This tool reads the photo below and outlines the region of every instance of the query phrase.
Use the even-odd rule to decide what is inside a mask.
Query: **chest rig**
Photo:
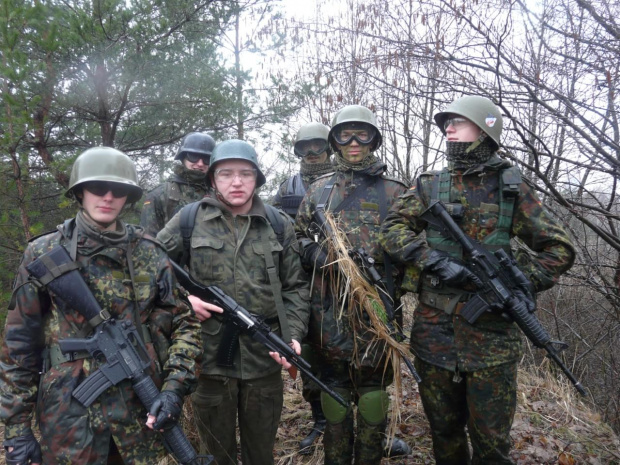
[[[481,241],[489,250],[494,251],[502,248],[510,252],[510,233],[515,201],[519,192],[519,186],[522,180],[520,170],[515,165],[497,172],[499,177],[499,212],[496,228]],[[451,198],[452,178],[449,169],[445,168],[441,171],[433,173],[431,197],[431,203],[438,200],[444,203],[449,213],[459,222],[463,206],[459,203],[454,203]],[[457,258],[463,258],[462,248],[458,243],[449,238],[443,236],[440,231],[430,224],[427,230],[427,241],[432,248],[443,251]]]
[[[513,166],[499,171],[491,171],[491,175],[498,176],[499,193],[498,217],[495,229],[481,241],[484,247],[492,251],[503,249],[510,253],[510,233],[515,202],[519,192],[519,186],[521,182],[521,174],[518,168]],[[431,274],[423,274],[419,298],[421,303],[441,309],[448,314],[452,314],[459,302],[465,302],[471,297],[471,293],[461,288],[454,288],[437,281]],[[441,172],[428,173],[433,176],[431,195],[431,203],[438,200],[443,202],[451,216],[458,222],[462,219],[463,204],[452,202],[451,196],[452,184],[452,177],[448,169],[444,168]],[[443,251],[456,258],[463,259],[462,247],[455,241],[448,237],[444,237],[438,229],[429,224],[426,230],[426,240],[431,248]]]

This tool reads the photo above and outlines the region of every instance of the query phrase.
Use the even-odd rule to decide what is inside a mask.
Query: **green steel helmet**
[[[175,157],[175,160],[182,160],[184,156],[187,152],[195,153],[207,156],[211,156],[216,144],[214,139],[209,135],[205,133],[193,132],[186,135],[183,139]]]
[[[212,180],[217,164],[222,161],[227,160],[244,160],[249,162],[256,168],[257,172],[256,188],[260,187],[266,183],[266,179],[259,166],[257,153],[250,143],[236,139],[231,139],[216,144],[211,159],[207,173],[207,179]]]
[[[319,155],[326,151],[330,156],[331,152],[328,141],[329,133],[329,127],[323,124],[316,122],[313,122],[306,124],[299,129],[296,135],[294,147],[294,153],[299,157],[304,157],[311,154]]]
[[[138,183],[138,178],[136,168],[132,160],[125,154],[115,149],[101,146],[89,149],[78,156],[73,165],[70,177],[69,187],[65,193],[65,197],[74,198],[74,191],[76,187],[88,182],[95,181],[106,181],[112,183],[122,184],[129,188],[129,193],[127,199],[127,203],[133,203],[139,200],[142,195],[142,189]]]
[[[500,145],[500,138],[503,127],[503,121],[501,113],[499,109],[492,101],[487,98],[479,96],[464,96],[452,102],[444,111],[435,114],[434,118],[436,123],[444,135],[446,134],[444,123],[451,113],[457,115],[467,118],[475,124],[494,141],[498,149]]]
[[[358,128],[368,128],[372,134],[370,141],[361,141],[355,138],[359,144],[365,144],[372,143],[371,151],[374,151],[380,147],[382,143],[382,136],[378,126],[375,114],[367,107],[359,105],[349,105],[338,111],[333,118],[332,125],[328,138],[329,142],[334,149],[337,150],[336,143],[338,142],[337,137],[344,125],[350,125],[352,129]],[[350,143],[351,139],[348,139],[345,144]]]

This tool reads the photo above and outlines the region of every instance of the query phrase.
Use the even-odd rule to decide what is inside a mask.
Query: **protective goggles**
[[[340,145],[348,145],[354,140],[361,145],[368,145],[372,143],[376,137],[377,131],[374,127],[366,123],[345,123],[339,127],[336,131],[333,132],[333,137],[336,143]]]
[[[196,163],[200,160],[202,160],[203,164],[208,165],[209,165],[210,159],[210,155],[205,155],[192,152],[185,152],[185,158],[191,163]]]
[[[106,182],[107,181],[92,181],[84,184],[82,188],[95,195],[101,197],[105,196],[109,192],[111,192],[114,198],[120,198],[128,196],[130,192],[130,187],[126,186],[122,184]]]
[[[445,132],[447,130],[449,126],[453,126],[456,129],[460,129],[458,128],[462,127],[471,121],[467,119],[462,117],[450,117],[444,121],[443,128]]]
[[[299,157],[306,157],[312,155],[318,156],[327,151],[329,147],[327,140],[318,138],[314,139],[302,140],[295,143],[294,148],[294,153]]]

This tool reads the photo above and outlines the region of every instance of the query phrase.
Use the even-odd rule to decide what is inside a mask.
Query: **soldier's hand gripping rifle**
[[[133,389],[148,412],[159,393],[156,385],[147,372],[151,364],[151,359],[133,322],[125,320],[119,321],[112,318],[107,310],[102,310],[64,247],[57,246],[25,267],[30,274],[55,294],[74,310],[82,315],[90,322],[95,322],[92,336],[84,339],[66,339],[58,341],[62,353],[88,351],[91,356],[103,364],[83,381],[71,394],[85,407],[90,406],[106,389],[126,379],[130,379]],[[212,461],[212,456],[199,456],[190,443],[180,426],[177,424],[172,427],[164,429],[163,438],[167,448],[182,465],[209,465]]]
[[[315,383],[321,389],[328,394],[344,407],[348,408],[349,404],[336,392],[331,389],[312,374],[310,364],[293,350],[288,344],[272,331],[269,325],[240,305],[217,286],[212,285],[206,286],[196,281],[182,268],[177,263],[172,262],[173,267],[179,284],[191,294],[196,296],[203,300],[218,306],[224,310],[222,316],[227,325],[233,325],[249,335],[255,340],[265,346],[269,351],[278,353]]]
[[[585,389],[559,357],[559,352],[568,346],[564,342],[552,341],[550,336],[533,313],[529,311],[527,303],[527,290],[531,285],[528,279],[516,265],[516,261],[501,249],[492,253],[466,235],[457,224],[441,202],[437,200],[420,217],[439,229],[444,236],[452,239],[461,245],[469,268],[483,283],[478,293],[465,304],[460,313],[470,324],[474,324],[478,317],[485,312],[494,309],[499,309],[515,322],[528,339],[537,347],[545,349],[549,357],[558,365],[580,394],[586,395]]]
[[[375,261],[362,246],[355,250],[348,250],[348,254],[361,272],[361,274],[367,282],[373,286],[377,292],[385,310],[385,324],[390,332],[399,342],[405,339],[405,337],[400,330],[396,328],[394,324],[395,318],[395,311],[392,297],[389,294],[382,278],[375,266]],[[313,216],[313,221],[308,229],[308,233],[314,238],[315,242],[319,243],[319,239],[334,238],[335,234],[333,230],[327,221],[325,214],[324,208],[319,205],[315,210]],[[420,383],[422,379],[414,368],[413,364],[404,354],[399,351],[401,358],[405,363],[416,382]]]

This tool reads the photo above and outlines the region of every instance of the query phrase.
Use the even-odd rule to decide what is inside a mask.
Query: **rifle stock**
[[[269,351],[278,353],[296,368],[317,384],[322,390],[328,394],[344,407],[348,409],[349,405],[341,396],[326,385],[312,374],[310,364],[293,350],[288,344],[272,331],[270,327],[239,304],[217,286],[205,286],[195,280],[182,268],[172,260],[172,265],[178,281],[189,293],[220,307],[224,310],[223,317],[228,323],[238,327],[240,331],[245,332],[258,342],[264,345]]]
[[[427,210],[420,217],[439,229],[443,235],[452,239],[462,246],[464,253],[469,259],[468,264],[472,272],[483,282],[483,286],[477,294],[463,307],[461,314],[470,324],[474,324],[479,316],[495,307],[500,306],[509,318],[515,322],[524,334],[536,347],[545,349],[548,355],[564,373],[580,394],[586,395],[585,389],[559,357],[556,346],[562,349],[568,346],[564,342],[554,341],[533,313],[529,311],[526,304],[515,291],[527,289],[529,281],[522,271],[518,269],[514,260],[503,249],[492,253],[466,235],[450,215],[442,203],[438,201],[431,204]]]
[[[58,245],[25,267],[32,276],[47,283],[46,286],[75,311],[82,315],[90,322],[97,320],[102,322],[95,325],[93,336],[83,339],[66,339],[58,342],[63,353],[87,350],[95,359],[105,358],[105,362],[73,391],[73,396],[86,407],[90,406],[103,391],[125,379],[129,379],[135,392],[148,412],[160,391],[147,372],[151,361],[134,324],[126,320],[118,321],[110,317],[109,312],[102,310],[86,283],[75,267],[69,267],[74,263],[64,247]],[[181,427],[177,424],[162,433],[165,446],[182,465],[209,465],[212,461],[212,456],[199,456],[185,435]]]

